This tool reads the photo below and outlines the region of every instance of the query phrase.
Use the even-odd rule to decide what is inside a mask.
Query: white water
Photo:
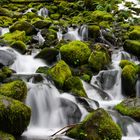
[[[9,28],[4,28],[0,27],[0,35],[4,35],[4,34],[9,32]]]
[[[37,14],[40,16],[44,17],[45,19],[48,15],[48,9],[44,7],[40,9]]]

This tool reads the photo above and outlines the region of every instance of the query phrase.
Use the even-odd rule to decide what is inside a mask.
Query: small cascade
[[[88,29],[86,25],[82,25],[79,30],[79,35],[81,36],[81,40],[83,40],[87,41],[88,39]]]
[[[39,45],[43,45],[45,41],[45,40],[41,34],[40,30],[37,34],[37,38],[39,43]]]
[[[35,8],[30,8],[23,13],[24,14],[28,14],[26,13],[33,12],[31,11]]]
[[[14,52],[16,56],[16,59],[14,63],[11,65],[11,69],[15,70],[19,75],[19,73],[22,74],[30,74],[35,73],[35,72],[38,68],[38,67],[42,66],[46,66],[46,64],[40,59],[35,59],[34,56],[30,55],[22,55],[19,53],[15,51]]]
[[[9,28],[4,28],[0,27],[0,36],[6,34],[4,33],[8,33],[9,32]]]
[[[47,17],[49,12],[47,8],[44,7],[40,9],[37,13],[38,15],[43,17],[46,18]]]
[[[140,75],[136,83],[136,97],[140,97]]]

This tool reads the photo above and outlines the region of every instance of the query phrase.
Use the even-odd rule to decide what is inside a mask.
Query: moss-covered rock
[[[0,16],[4,16],[11,17],[13,16],[13,12],[5,8],[0,7]]]
[[[121,114],[129,116],[137,120],[138,121],[140,121],[140,98],[130,98],[123,100],[123,101],[115,106],[115,109],[119,111]]]
[[[119,66],[123,69],[126,65],[130,65],[134,67],[136,67],[136,64],[135,63],[128,60],[121,60],[119,64]]]
[[[12,43],[11,46],[13,48],[22,54],[25,54],[27,46],[26,45],[23,41],[16,41]]]
[[[36,73],[42,73],[46,75],[47,77],[48,73],[48,70],[49,68],[45,66],[41,67],[39,67],[36,71]]]
[[[87,74],[83,74],[81,77],[81,79],[87,82],[90,82],[91,78],[91,76]]]
[[[35,57],[35,58],[39,58],[43,59],[46,63],[51,64],[57,61],[57,59],[59,52],[57,49],[53,48],[45,48],[41,50]]]
[[[126,40],[124,43],[124,47],[123,45],[124,50],[134,55],[139,56],[140,56],[140,41],[138,40]]]
[[[10,26],[13,22],[12,18],[5,16],[0,16],[0,27],[6,27]]]
[[[134,40],[140,40],[140,26],[133,26],[132,25],[131,30],[129,33],[129,39]]]
[[[135,86],[137,78],[137,72],[136,68],[131,65],[127,65],[123,68],[122,73],[122,83],[123,87],[122,85],[124,93],[124,94],[128,96],[135,96],[136,93]]]
[[[25,31],[20,31],[16,30],[15,32],[9,33],[4,34],[3,39],[4,40],[7,42],[11,44],[12,43],[15,41],[18,41],[19,40],[24,42],[27,41],[27,37],[26,36]]]
[[[58,20],[59,19],[61,15],[58,13],[54,13],[56,14],[52,14],[51,13],[50,18],[54,20]]]
[[[31,112],[30,108],[25,105],[21,102],[18,101],[5,96],[0,95],[0,125],[1,123],[0,127],[0,131],[1,129],[2,131],[18,136],[16,135],[21,135],[25,129],[26,129],[28,125],[30,120]]]
[[[0,139],[3,140],[15,140],[14,136],[13,136],[10,134],[0,131]]]
[[[69,64],[73,66],[77,66],[87,63],[89,57],[91,52],[87,44],[84,43],[80,41],[73,41],[69,43],[65,45],[64,45],[60,48],[61,56],[62,54],[62,59],[66,61]]]
[[[33,25],[32,26],[29,22],[25,21],[18,21],[16,22],[9,28],[10,32],[13,32],[17,30],[21,31],[25,31],[27,35],[30,35],[36,33],[36,31]]]
[[[4,95],[5,96],[10,97],[17,100],[22,101],[26,98],[27,92],[27,87],[24,81],[18,80],[11,82],[0,85],[0,95]]]
[[[0,82],[3,82],[6,78],[11,76],[12,72],[12,70],[5,66],[5,68],[4,66],[1,70],[0,68]]]
[[[70,77],[65,81],[64,88],[65,90],[69,91],[75,95],[79,97],[87,97],[86,93],[83,87],[83,85],[79,77]]]
[[[70,137],[80,140],[121,140],[122,134],[122,133],[119,127],[112,119],[106,111],[100,108],[96,110],[87,115],[87,117],[79,124],[75,126],[75,127],[68,131],[66,135],[68,135]]]
[[[88,28],[88,34],[89,38],[93,38],[93,39],[97,38],[100,34],[100,27],[96,25],[89,25]]]
[[[103,44],[98,43],[94,45],[94,50],[91,54],[88,60],[89,64],[89,65],[93,70],[98,71],[99,71],[105,68],[110,62],[110,56],[108,51],[103,45]]]
[[[57,64],[48,70],[48,75],[51,76],[52,79],[56,85],[57,86],[60,88],[62,88],[66,79],[67,79],[72,75],[71,72],[71,71],[68,65],[62,60],[58,62],[57,63]]]

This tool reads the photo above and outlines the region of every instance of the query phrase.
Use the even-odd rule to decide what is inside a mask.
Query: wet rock
[[[37,28],[41,29],[46,27],[47,28],[52,24],[51,20],[41,20],[34,22],[34,24],[33,25]]]
[[[119,111],[121,114],[129,116],[137,120],[138,121],[140,121],[140,98],[129,98],[122,101],[122,102],[115,106],[115,109]]]
[[[64,114],[64,118],[65,118],[68,124],[74,124],[79,122],[81,118],[82,114],[78,106],[73,102],[69,100],[64,98],[60,98],[61,106]]]
[[[8,66],[13,64],[15,59],[15,54],[9,51],[4,50],[0,50],[0,67],[3,66]]]
[[[21,135],[25,129],[26,129],[28,125],[30,120],[31,112],[30,108],[25,105],[22,103],[16,100],[12,99],[11,98],[0,95],[0,125],[1,123],[0,127],[0,131],[1,130],[8,133],[15,135]]]
[[[95,140],[112,139],[121,140],[122,134],[120,129],[118,125],[116,124],[105,110],[101,108],[100,108],[96,110],[87,115],[87,117],[79,124],[75,126],[75,127],[68,131],[66,135],[73,138],[81,140]]]

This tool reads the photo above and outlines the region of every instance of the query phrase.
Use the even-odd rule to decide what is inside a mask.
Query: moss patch
[[[14,136],[13,136],[10,134],[0,131],[0,139],[3,140],[15,140]]]

